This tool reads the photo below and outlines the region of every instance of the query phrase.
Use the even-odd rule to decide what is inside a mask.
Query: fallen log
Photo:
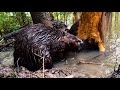
[[[8,34],[1,37],[0,36],[0,40],[5,39],[12,37],[17,33],[20,31],[18,30],[16,31],[12,31],[14,32],[8,33]]]
[[[26,25],[22,27],[21,27],[18,29],[12,32],[5,35],[1,37],[0,36],[0,40],[2,40],[9,39],[13,37],[14,39],[14,36],[20,32],[23,28],[23,27],[27,26]],[[13,43],[14,43],[15,40],[14,40],[12,41],[11,41],[5,44],[0,46],[0,51],[7,46]],[[28,24],[27,23],[27,25],[28,25]]]

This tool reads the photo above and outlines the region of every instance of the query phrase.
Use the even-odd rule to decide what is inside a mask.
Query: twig
[[[32,53],[35,55],[41,58],[43,58],[43,57],[35,53]]]
[[[115,66],[113,64],[109,63],[101,63],[89,62],[84,61],[80,61],[76,64],[89,64],[100,65],[104,65],[111,66]]]
[[[101,53],[91,58],[87,59],[79,59],[82,60],[90,60],[95,59],[100,56],[101,56]]]
[[[45,78],[45,72],[44,65],[44,61],[45,57],[43,57],[35,53],[32,53],[35,55],[43,59],[43,64],[42,62],[43,70],[43,78]]]

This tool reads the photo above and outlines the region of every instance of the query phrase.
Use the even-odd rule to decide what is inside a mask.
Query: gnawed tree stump
[[[99,26],[99,22],[100,22],[102,16],[102,12],[83,12],[80,19],[78,30],[77,32],[78,32],[77,36],[83,40],[89,39],[91,41],[90,39],[94,39],[96,43],[98,43],[99,50],[103,52],[105,51],[104,45],[101,39],[99,29],[98,31]]]
[[[106,34],[106,31],[109,29],[107,28],[108,26],[110,31],[111,22],[112,18],[111,20],[111,12],[82,12],[81,17],[78,21],[74,23],[68,32],[72,34],[77,36],[84,41],[85,41],[85,42],[88,47],[91,46],[89,47],[93,46],[93,48],[97,46],[98,47],[100,51],[104,52],[105,50],[104,43],[104,39],[106,38],[104,38]]]

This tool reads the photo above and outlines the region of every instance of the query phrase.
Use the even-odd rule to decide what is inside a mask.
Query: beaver
[[[48,26],[46,26],[42,24],[38,23],[39,24],[31,24],[24,27],[23,27],[19,33],[15,35],[14,54],[14,63],[15,67],[22,66],[26,67],[27,69],[31,71],[35,71],[43,68],[42,66],[43,64],[43,57],[44,59],[44,68],[48,69],[51,69],[53,66],[53,62],[63,59],[65,57],[65,53],[69,51],[78,51],[82,50],[83,41],[75,36],[66,32],[63,32],[60,30],[55,29]]]

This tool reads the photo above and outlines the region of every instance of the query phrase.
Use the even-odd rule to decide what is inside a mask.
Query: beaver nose
[[[80,40],[78,41],[78,45],[80,45],[84,43],[82,42],[84,41]]]

